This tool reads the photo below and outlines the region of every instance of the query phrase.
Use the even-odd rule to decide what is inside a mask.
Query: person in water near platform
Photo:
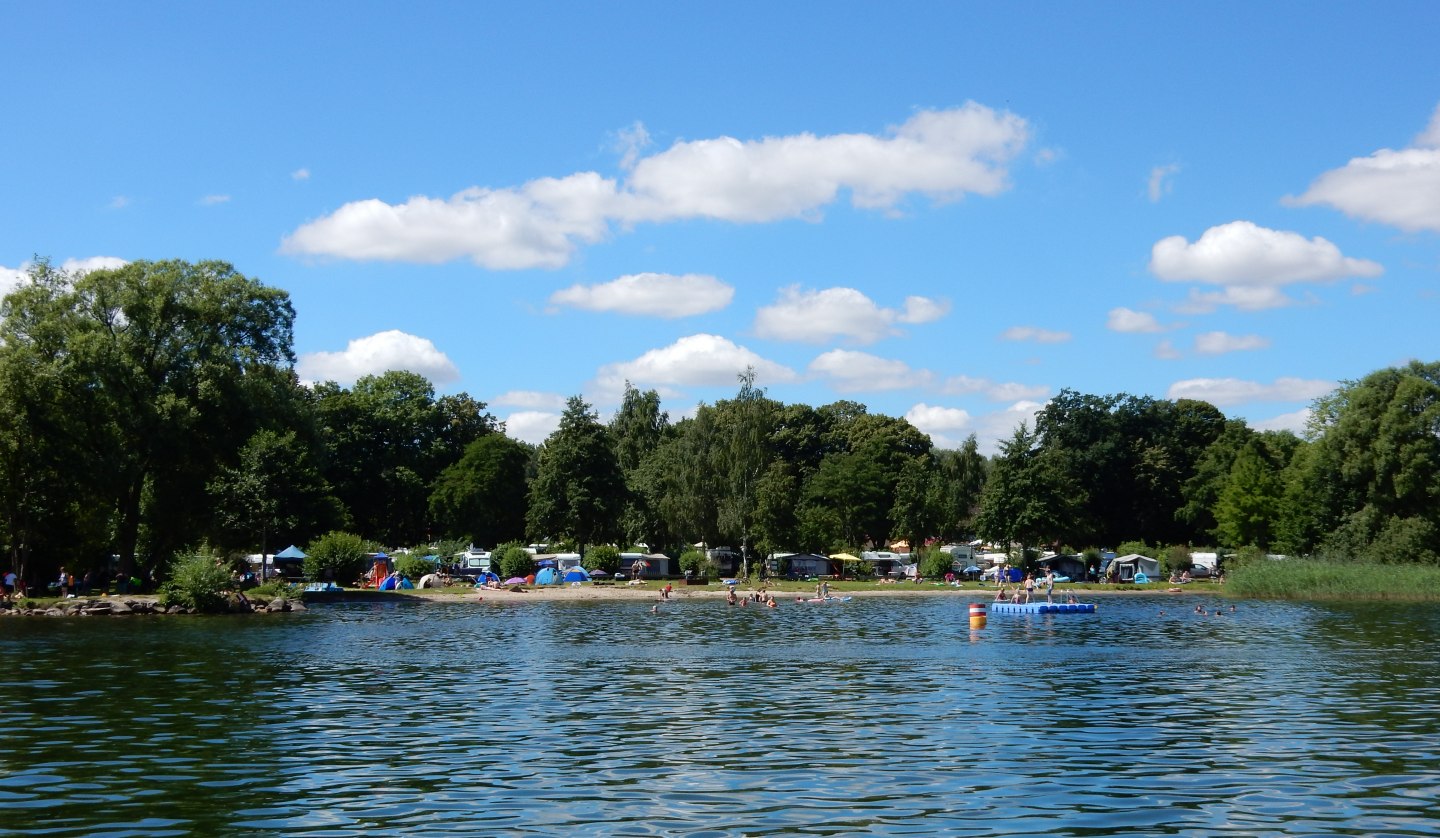
[[[1006,590],[1003,585],[998,588],[994,601],[997,602],[1006,602],[1007,596]]]
[[[737,604],[737,597],[733,587],[729,589],[727,596],[727,604],[732,606]]]

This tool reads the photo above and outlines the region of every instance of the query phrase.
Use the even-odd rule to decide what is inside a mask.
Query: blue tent
[[[557,574],[553,568],[547,567],[541,569],[536,575],[535,584],[540,585],[555,584],[558,580]]]
[[[476,576],[476,586],[481,586],[488,582],[492,582],[499,583],[500,579],[496,573],[489,571],[485,571]]]
[[[565,583],[574,583],[588,581],[590,577],[587,571],[579,567],[568,569],[564,576]]]
[[[306,554],[293,544],[284,550],[274,555],[275,559],[302,559],[306,558]]]

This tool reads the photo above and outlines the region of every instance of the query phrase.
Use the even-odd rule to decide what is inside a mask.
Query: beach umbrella
[[[519,577],[512,577],[508,579],[502,584],[509,585],[519,585],[526,584],[526,579]]]
[[[605,577],[609,575],[607,572],[602,569],[598,569],[589,573],[591,577]]]

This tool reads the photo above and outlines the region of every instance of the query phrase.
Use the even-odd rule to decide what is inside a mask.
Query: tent
[[[546,567],[540,569],[535,576],[535,584],[540,585],[554,584],[559,580],[554,568]]]
[[[577,584],[585,581],[589,581],[590,576],[588,572],[579,567],[568,569],[564,574],[563,579],[566,583]]]
[[[273,558],[280,559],[303,559],[308,556],[295,545],[291,545],[284,550],[276,554]]]
[[[1142,573],[1151,579],[1158,578],[1160,573],[1160,565],[1158,560],[1137,554],[1128,554],[1114,559],[1109,564],[1105,575],[1113,581],[1132,581],[1138,573]]]

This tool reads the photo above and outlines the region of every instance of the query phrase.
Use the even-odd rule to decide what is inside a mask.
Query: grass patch
[[[1440,601],[1440,567],[1414,564],[1384,564],[1298,559],[1280,561],[1261,561],[1235,569],[1227,574],[1226,586],[1230,595],[1262,599],[1320,599]]]

